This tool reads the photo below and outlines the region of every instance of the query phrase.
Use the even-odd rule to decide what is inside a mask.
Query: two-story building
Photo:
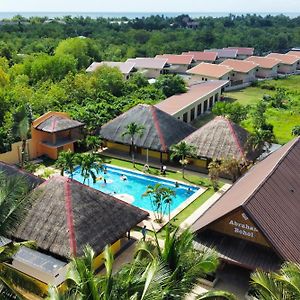
[[[193,58],[197,65],[198,64],[202,62],[211,63],[215,63],[217,59],[217,52],[213,52],[195,51],[191,51],[187,52],[183,52],[182,54],[187,55],[193,55]]]
[[[237,50],[237,57],[235,58],[240,59],[242,60],[247,58],[251,56],[253,56],[254,52],[254,48],[248,47],[229,47],[225,48],[222,49],[230,49]]]

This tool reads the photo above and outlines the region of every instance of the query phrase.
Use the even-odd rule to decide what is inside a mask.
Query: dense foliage
[[[163,76],[152,86],[141,74],[137,74],[126,82],[119,70],[104,67],[94,74],[86,74],[85,69],[92,61],[107,60],[124,60],[129,57],[152,56],[162,53],[178,53],[189,50],[201,50],[205,48],[231,46],[229,45],[254,46],[259,54],[269,51],[283,51],[292,46],[300,44],[300,18],[290,19],[284,16],[233,16],[218,18],[209,17],[197,19],[199,26],[195,29],[186,28],[188,17],[184,15],[174,18],[168,18],[161,16],[130,20],[124,18],[119,20],[64,17],[60,20],[49,20],[45,18],[33,17],[27,20],[18,15],[11,20],[1,21],[0,35],[0,153],[9,150],[11,143],[21,139],[12,130],[15,113],[26,104],[34,119],[50,109],[69,112],[73,118],[86,123],[89,134],[93,135],[102,124],[139,103],[153,104],[173,94],[183,92],[185,88],[183,81],[177,76]],[[276,106],[286,103],[281,101],[283,93],[271,102]]]

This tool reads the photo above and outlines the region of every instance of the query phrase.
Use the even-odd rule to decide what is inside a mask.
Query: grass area
[[[175,180],[184,182],[188,184],[191,184],[203,186],[207,187],[210,186],[210,181],[208,178],[199,176],[188,174],[188,171],[186,171],[185,178],[182,178],[182,173],[180,172],[176,172],[171,170],[167,170],[166,175],[161,175],[160,170],[156,168],[150,166],[149,172],[147,172],[151,175],[161,176],[167,178]],[[113,165],[138,171],[143,172],[143,164],[140,164],[136,163],[134,168],[132,162],[124,160],[114,158],[110,157],[106,157],[107,163],[109,163]]]
[[[274,91],[265,90],[260,88],[261,87],[249,87],[242,90],[235,91],[229,92],[224,93],[225,100],[233,102],[238,102],[243,105],[252,105],[257,103],[262,99],[265,94],[273,95]]]
[[[300,75],[296,75],[285,78],[259,82],[257,86],[253,87],[249,87],[242,90],[224,93],[225,99],[231,102],[237,102],[243,105],[254,105],[262,99],[264,95],[268,95],[272,96],[277,92],[274,90],[266,89],[266,86],[277,88],[283,88],[286,90],[289,99],[288,104],[286,109],[279,109],[268,107],[266,114],[268,122],[274,126],[274,133],[278,143],[284,144],[293,138],[291,131],[296,125],[300,125]],[[213,113],[206,115],[193,123],[193,126],[200,127],[204,125],[214,117]],[[251,117],[243,121],[241,125],[251,132],[253,129],[251,123]]]

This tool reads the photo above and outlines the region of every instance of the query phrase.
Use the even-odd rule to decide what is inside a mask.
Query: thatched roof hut
[[[106,140],[123,144],[130,145],[131,141],[129,136],[122,137],[122,134],[125,130],[127,125],[134,122],[144,126],[144,132],[142,136],[137,136],[135,140],[135,146],[142,148],[162,152],[168,152],[171,145],[175,144],[196,130],[194,127],[181,121],[162,111],[154,106],[149,105],[139,104],[101,127],[100,135]]]
[[[35,189],[34,191],[36,199],[33,204],[24,220],[18,228],[12,235],[14,238],[22,240],[32,240],[36,241],[39,249],[55,256],[68,259],[75,255],[81,256],[85,245],[89,244],[98,255],[103,250],[106,245],[116,242],[141,221],[147,218],[148,213],[140,209],[99,191],[88,187],[76,181],[60,176],[54,176]]]
[[[196,147],[196,153],[198,157],[202,157],[219,160],[229,158],[241,159],[245,158],[252,160],[257,157],[252,151],[248,151],[247,142],[249,134],[245,129],[229,120],[224,117],[218,116],[196,131],[184,139],[184,141]]]
[[[7,176],[20,176],[25,177],[32,189],[37,186],[44,182],[44,179],[43,179],[25,171],[13,165],[8,164],[0,161],[0,172],[4,172]]]

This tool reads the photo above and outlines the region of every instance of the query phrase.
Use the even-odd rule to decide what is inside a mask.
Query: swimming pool
[[[138,207],[149,211],[153,211],[153,206],[149,196],[143,196],[149,185],[153,186],[158,183],[165,187],[171,188],[176,192],[176,196],[172,198],[172,203],[170,207],[171,212],[200,189],[197,187],[180,183],[178,187],[175,186],[175,182],[170,180],[160,178],[116,167],[110,165],[106,165],[106,175],[103,171],[98,173],[96,183],[93,183],[92,177],[85,181],[89,186],[105,193],[110,194],[129,203]],[[83,179],[80,167],[77,167],[73,175],[73,179],[83,183]],[[125,181],[121,179],[121,175],[125,175],[127,179]],[[105,178],[106,184],[104,181]]]

